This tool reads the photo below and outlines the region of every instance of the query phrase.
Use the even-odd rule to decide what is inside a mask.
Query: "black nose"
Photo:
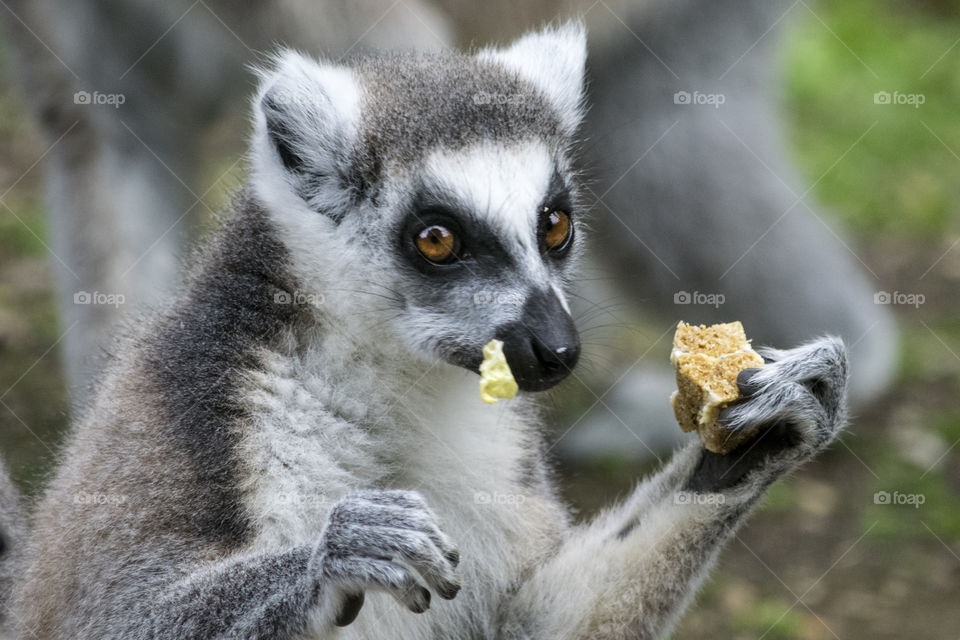
[[[504,342],[504,354],[520,389],[528,391],[537,391],[550,388],[568,376],[577,363],[580,353],[580,338],[572,319],[554,293],[537,291],[530,295],[524,306],[519,320],[503,326],[497,332],[497,337]]]
[[[553,347],[545,343],[535,335],[531,338],[531,347],[543,370],[552,375],[561,374],[566,375],[575,365],[579,356],[579,343],[574,347],[563,345]]]

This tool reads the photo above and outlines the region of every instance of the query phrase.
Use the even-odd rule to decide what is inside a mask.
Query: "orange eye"
[[[433,225],[425,228],[417,234],[415,242],[420,253],[429,261],[438,264],[444,264],[452,262],[457,258],[457,251],[459,247],[459,241],[456,235],[445,227],[438,225]]]
[[[550,211],[546,210],[544,239],[547,250],[556,250],[564,248],[568,241],[571,235],[571,224],[569,216],[564,212],[560,210],[556,210]]]

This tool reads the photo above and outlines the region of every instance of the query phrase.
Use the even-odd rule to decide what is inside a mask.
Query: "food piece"
[[[483,347],[484,358],[479,368],[481,376],[480,385],[481,401],[490,404],[496,403],[499,398],[509,399],[514,397],[518,390],[518,386],[511,372],[504,353],[502,341],[494,339]]]
[[[725,429],[717,421],[721,409],[740,397],[736,376],[744,369],[762,367],[765,361],[750,346],[741,323],[737,322],[708,326],[695,326],[680,322],[675,334],[671,362],[675,366],[678,391],[671,394],[670,401],[679,424],[685,432],[696,430],[705,447],[716,453],[727,454],[753,434]]]

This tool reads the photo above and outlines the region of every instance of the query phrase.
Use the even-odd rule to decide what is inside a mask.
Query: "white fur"
[[[424,179],[457,198],[473,211],[502,232],[501,237],[522,253],[524,269],[539,280],[546,280],[546,271],[539,250],[537,236],[537,223],[543,198],[549,186],[555,163],[546,146],[536,139],[507,145],[484,142],[453,151],[440,149],[432,153],[425,162]]]
[[[576,130],[582,115],[583,89],[586,58],[586,32],[582,23],[572,20],[556,28],[530,32],[508,47],[501,49],[484,49],[477,54],[480,59],[496,62],[513,71],[539,89],[550,101],[558,111],[568,134]]]
[[[253,133],[250,148],[251,183],[257,196],[272,210],[339,211],[345,204],[346,194],[334,189],[328,189],[320,196],[330,199],[307,203],[294,190],[290,175],[285,169],[267,133],[266,120],[260,104],[270,91],[280,101],[290,107],[291,126],[306,134],[313,151],[306,159],[314,169],[332,172],[332,164],[355,139],[359,120],[362,96],[360,86],[348,68],[318,61],[293,51],[286,50],[275,59],[270,71],[260,71],[261,82],[253,104]]]
[[[241,456],[248,471],[243,486],[248,512],[255,516],[258,535],[252,550],[262,552],[315,543],[333,503],[350,491],[372,487],[403,487],[422,492],[446,533],[455,539],[463,558],[460,570],[465,588],[454,602],[436,601],[429,616],[413,616],[385,594],[369,593],[362,617],[340,633],[343,638],[382,638],[384,629],[402,630],[400,638],[433,638],[429,625],[440,621],[449,628],[457,628],[474,615],[492,625],[510,580],[535,558],[542,558],[559,540],[555,537],[564,527],[565,516],[555,503],[520,486],[512,473],[528,450],[523,403],[488,406],[479,401],[476,375],[439,363],[423,372],[421,366],[389,372],[374,368],[374,363],[352,359],[351,341],[335,336],[297,354],[262,353],[263,371],[249,373],[247,398],[255,418],[242,439]],[[329,607],[323,606],[314,617],[321,625]]]

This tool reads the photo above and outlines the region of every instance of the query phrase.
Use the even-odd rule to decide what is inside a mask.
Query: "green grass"
[[[869,454],[870,464],[879,479],[873,487],[873,491],[898,492],[903,496],[919,496],[919,499],[905,498],[901,504],[877,504],[874,495],[863,496],[864,507],[861,513],[861,520],[864,529],[870,528],[870,535],[876,539],[895,539],[903,541],[922,539],[929,539],[931,530],[943,539],[960,540],[960,496],[951,485],[950,476],[955,473],[951,468],[950,446],[960,440],[960,412],[954,411],[942,413],[924,411],[921,421],[923,430],[940,437],[945,455],[936,466],[912,463],[902,455],[899,448],[886,441],[876,442]]]
[[[954,46],[960,34],[960,19],[914,8],[908,3],[890,0],[846,0],[842,2],[817,2],[810,5],[820,20],[800,5],[794,10],[805,14],[787,40],[787,113],[790,137],[802,171],[811,183],[822,177],[812,193],[823,203],[832,208],[847,227],[861,235],[895,234],[926,238],[957,229],[956,213],[960,199],[960,123],[956,109],[960,101],[960,46]],[[880,91],[921,94],[925,102],[920,106],[874,104],[874,94]]]
[[[883,480],[880,484],[883,490],[891,494],[896,491],[902,496],[918,496],[923,502],[915,506],[909,503],[895,504],[873,504],[873,496],[868,497],[869,503],[863,512],[861,520],[865,530],[870,528],[870,535],[876,539],[895,539],[902,542],[909,540],[928,540],[933,530],[941,539],[960,540],[960,501],[947,484],[942,473],[936,469],[923,477],[916,467],[900,464],[891,466],[885,465],[878,468],[878,473]]]
[[[42,254],[45,250],[43,238],[47,238],[45,218],[42,214],[41,204],[34,200],[19,202],[10,197],[11,202],[6,202],[10,209],[0,208],[0,251],[9,256],[37,256]]]
[[[795,608],[791,608],[792,603],[780,598],[766,598],[759,601],[753,606],[745,610],[732,613],[730,624],[731,629],[738,633],[754,637],[762,636],[771,640],[787,640],[801,637],[802,616]]]
[[[786,478],[777,482],[770,487],[762,504],[764,511],[774,513],[785,513],[791,511],[797,507],[797,499],[795,486],[791,478]]]
[[[901,380],[906,381],[920,380],[925,378],[952,377],[960,384],[960,368],[956,354],[960,353],[960,327],[953,317],[928,322],[926,326],[915,322],[902,322],[900,327],[901,331],[901,354],[898,373]]]
[[[935,431],[939,434],[949,443],[960,441],[960,412],[951,412],[939,416],[933,423]]]

